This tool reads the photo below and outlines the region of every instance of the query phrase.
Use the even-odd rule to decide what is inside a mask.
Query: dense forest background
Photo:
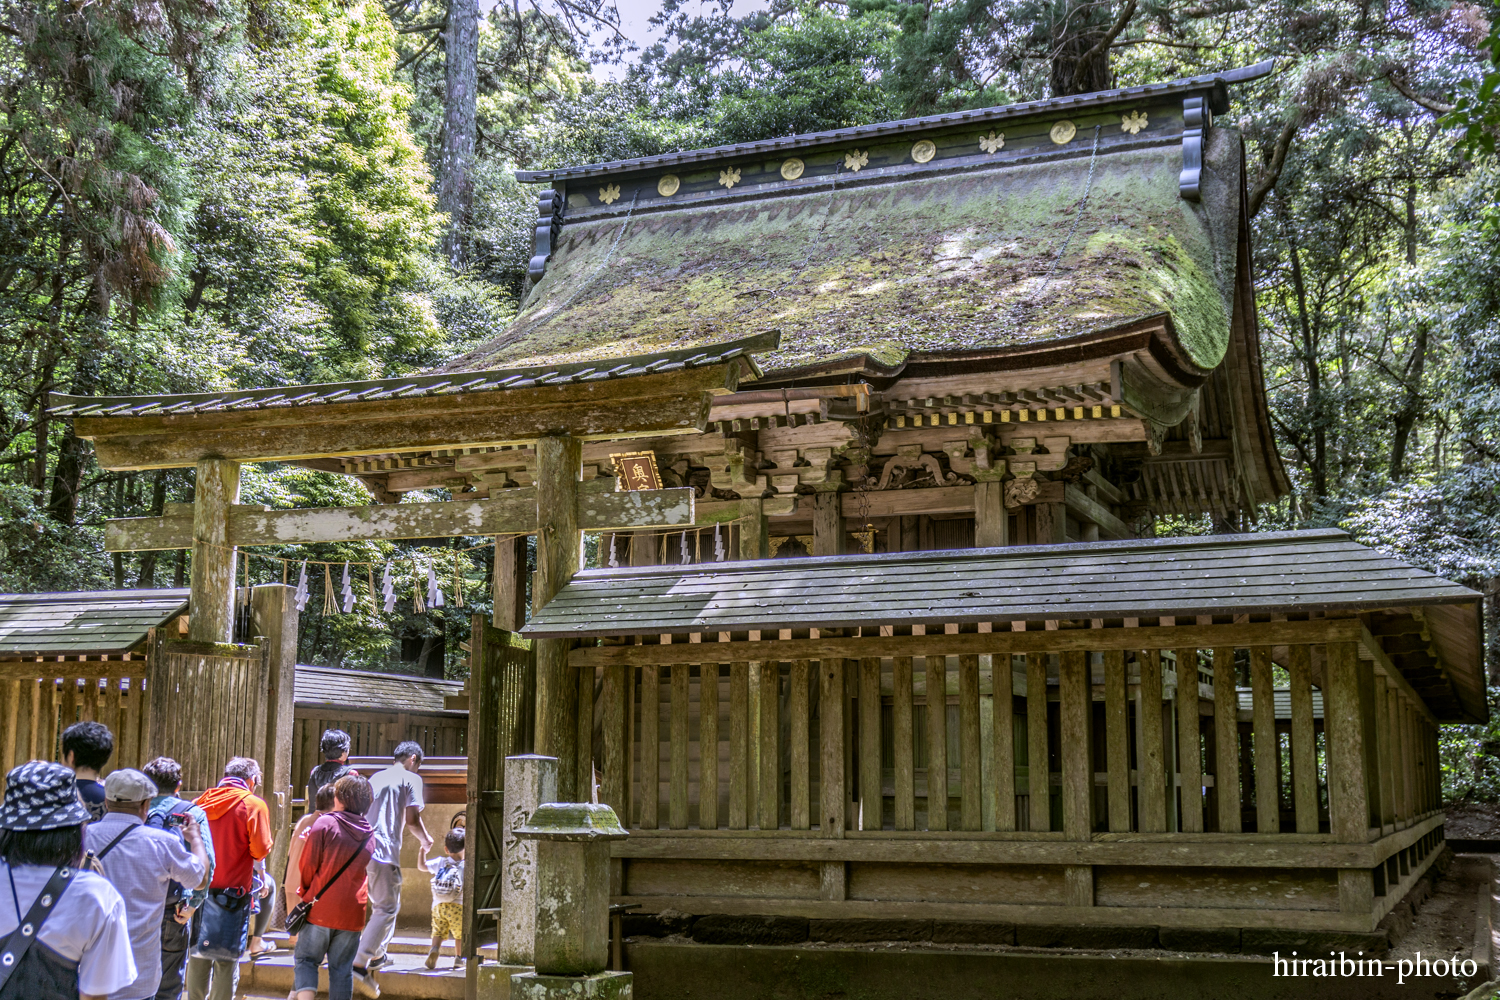
[[[665,0],[655,20],[664,41],[639,51],[624,38],[611,0],[531,0],[481,8],[476,0],[0,0],[0,591],[182,586],[182,553],[104,554],[101,522],[192,499],[191,470],[117,474],[98,469],[86,444],[46,413],[46,395],[175,392],[392,376],[424,368],[492,334],[512,316],[530,247],[536,193],[513,180],[513,170],[612,159],[1137,84],[1277,59],[1274,76],[1236,90],[1228,121],[1248,139],[1260,319],[1275,426],[1296,490],[1282,505],[1261,510],[1256,529],[1342,524],[1365,541],[1487,592],[1492,647],[1500,601],[1500,195],[1497,3],[1446,0],[776,0],[763,12]],[[446,646],[451,671],[469,612],[485,609],[486,549],[457,556],[470,588],[465,609],[323,616],[316,596],[304,617],[303,660],[382,670]],[[370,502],[352,479],[290,467],[246,467],[242,502],[289,506]],[[1453,729],[1447,750],[1452,795],[1495,795],[1500,776],[1475,749],[1496,734]],[[394,546],[361,544],[262,554],[312,559],[387,559]],[[254,583],[280,579],[281,563],[258,556],[249,567]],[[1205,531],[1206,525],[1161,522],[1159,533]],[[590,69],[607,63],[618,80],[602,83]]]

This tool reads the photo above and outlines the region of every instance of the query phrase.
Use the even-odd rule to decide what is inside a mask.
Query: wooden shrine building
[[[1253,293],[1243,143],[1221,125],[1233,84],[1269,73],[1267,64],[1195,79],[518,176],[544,185],[525,297],[516,318],[489,342],[425,375],[375,381],[149,397],[53,399],[109,469],[197,467],[193,506],[109,525],[110,550],[192,547],[191,640],[227,641],[237,547],[356,539],[535,534],[529,652],[477,621],[471,646],[470,788],[471,868],[492,878],[501,753],[533,749],[560,758],[559,796],[586,796],[595,765],[631,837],[615,846],[614,896],[652,911],[805,917],[914,915],[977,926],[1134,928],[1155,943],[1161,927],[1369,933],[1442,847],[1435,727],[1486,718],[1477,594],[1367,550],[1336,532],[1234,535],[1289,489],[1270,431]],[[269,511],[237,504],[241,462],[292,462],[361,478],[378,503],[354,508]],[[497,544],[495,628],[516,631],[527,621],[523,550]],[[1216,536],[1154,539],[1165,518]],[[402,494],[437,486],[453,500],[399,504]]]

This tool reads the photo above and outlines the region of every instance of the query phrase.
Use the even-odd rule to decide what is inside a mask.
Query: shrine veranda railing
[[[1163,906],[1158,892],[1134,891],[1159,880],[1162,868],[1196,869],[1200,879],[1178,872],[1183,910],[1243,923],[1308,919],[1315,925],[1368,930],[1424,869],[1441,837],[1435,719],[1357,618],[1131,627],[1060,627],[1050,622],[918,626],[630,637],[572,651],[602,791],[634,836],[618,846],[620,898],[715,912],[823,912],[817,904],[905,898],[904,906],[977,904],[980,910],[1014,918],[1016,906]],[[1182,697],[1184,663],[1195,664],[1192,697]],[[942,809],[934,806],[934,775],[947,776]],[[1035,793],[1044,761],[1046,796]]]

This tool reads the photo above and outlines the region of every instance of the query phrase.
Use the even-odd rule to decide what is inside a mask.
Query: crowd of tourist
[[[435,968],[443,942],[454,939],[454,968],[461,963],[464,832],[460,814],[443,839],[442,852],[428,860],[434,841],[423,820],[422,748],[412,741],[395,746],[391,765],[366,777],[349,765],[350,736],[333,728],[322,735],[322,763],[309,774],[307,810],[288,835],[286,871],[280,880],[267,867],[276,839],[266,801],[257,794],[263,776],[257,760],[230,758],[218,783],[191,800],[182,798],[182,766],[172,758],[158,757],[142,767],[107,770],[115,745],[108,727],[80,721],[61,735],[61,763],[30,761],[7,774],[0,821],[0,1000],[181,1000],[234,1000],[242,963],[279,950],[266,936],[274,913],[284,913],[294,962],[293,1000],[313,1000],[326,963],[329,1000],[380,996],[377,972],[387,965],[402,895],[401,851],[408,830],[418,842],[418,869],[431,876],[432,934],[426,968]]]

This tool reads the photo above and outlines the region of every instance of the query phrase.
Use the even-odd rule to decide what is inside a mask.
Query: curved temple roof
[[[1233,130],[1207,127],[1211,110],[1227,110],[1226,84],[1265,75],[1269,63],[1229,73],[1136,88],[606,164],[517,174],[523,180],[551,180],[561,193],[545,195],[533,272],[542,274],[514,322],[493,340],[441,369],[606,359],[778,329],[782,347],[759,358],[769,374],[825,369],[841,359],[862,359],[863,369],[894,371],[911,358],[1064,343],[1147,321],[1163,326],[1177,365],[1199,379],[1224,359],[1233,309],[1243,181],[1240,140]]]

